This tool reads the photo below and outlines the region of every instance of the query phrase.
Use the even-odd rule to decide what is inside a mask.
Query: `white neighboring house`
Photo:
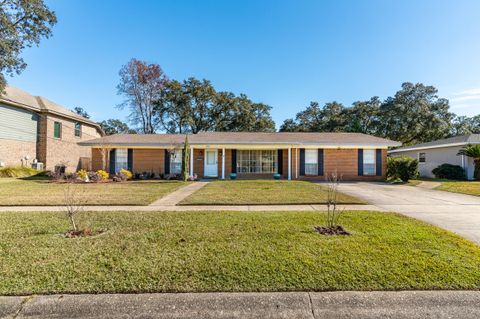
[[[403,155],[418,159],[419,163],[419,173],[421,177],[435,177],[432,172],[433,169],[444,163],[461,166],[465,170],[467,179],[472,180],[474,171],[474,164],[473,159],[465,156],[457,155],[459,150],[470,144],[480,144],[480,134],[470,134],[468,135],[458,136],[415,145],[391,150],[387,153],[391,156]]]

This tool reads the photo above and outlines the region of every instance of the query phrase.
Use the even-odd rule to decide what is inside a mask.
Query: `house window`
[[[247,174],[269,174],[277,172],[277,150],[239,150],[237,153],[237,172]]]
[[[305,152],[305,175],[318,175],[318,150],[314,149],[306,149]]]
[[[59,139],[61,138],[62,130],[62,124],[59,122],[54,122],[54,138],[58,138]]]
[[[426,153],[419,153],[418,158],[419,163],[425,163],[426,161]]]
[[[363,151],[363,174],[366,175],[375,175],[376,171],[375,158],[375,150],[371,149],[367,149]]]
[[[76,122],[75,124],[75,128],[74,133],[76,137],[81,137],[81,127],[82,127],[80,122]]]
[[[183,150],[181,149],[176,149],[171,153],[170,162],[170,173],[173,174],[181,174],[182,170],[182,154]]]
[[[128,149],[116,149],[115,158],[115,173],[116,173],[120,172],[121,169],[127,169],[128,167]]]

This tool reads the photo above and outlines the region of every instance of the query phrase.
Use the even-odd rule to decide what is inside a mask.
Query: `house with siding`
[[[80,146],[79,142],[98,138],[104,135],[98,124],[83,117],[41,96],[34,96],[13,86],[8,86],[4,94],[0,95],[0,165],[9,166],[30,165],[34,159],[44,164],[45,169],[52,170],[58,165],[65,165],[67,170],[74,171],[82,167],[89,168],[92,155],[90,147]]]
[[[289,133],[285,132],[269,133],[235,132],[207,132],[187,135],[190,146],[190,176],[196,175],[201,178],[215,178],[222,179],[229,178],[230,173],[236,173],[239,178],[272,178],[274,173],[278,173],[285,179],[313,179],[322,180],[330,173],[336,171],[345,180],[355,180],[372,181],[385,179],[387,148],[401,146],[398,142],[359,133]],[[180,174],[182,169],[182,151],[186,135],[180,134],[168,134],[126,135],[112,135],[79,143],[92,148],[92,169],[106,169],[112,174],[126,168],[136,173],[148,173],[158,176],[164,174]]]
[[[435,177],[432,170],[442,164],[448,164],[461,166],[465,171],[467,179],[472,180],[474,172],[474,164],[473,159],[462,155],[457,155],[461,149],[470,144],[480,144],[480,134],[470,134],[468,135],[458,136],[410,146],[394,149],[389,151],[389,155],[394,156],[404,155],[419,160],[419,175],[422,177],[434,178]]]

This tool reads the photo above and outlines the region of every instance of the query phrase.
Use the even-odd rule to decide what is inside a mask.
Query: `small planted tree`
[[[189,163],[190,157],[190,147],[188,141],[188,136],[186,136],[185,139],[183,151],[182,162],[182,177],[183,181],[188,181],[189,177],[189,173],[190,167]]]
[[[82,195],[77,185],[67,183],[63,189],[64,195],[64,206],[65,212],[71,226],[71,229],[66,232],[65,235],[67,237],[76,237],[84,235],[85,231],[81,230],[77,220],[77,216],[83,211],[86,197]]]
[[[476,180],[480,180],[480,144],[475,144],[477,145],[468,145],[459,151],[457,155],[462,155],[473,158],[474,164],[474,179]]]
[[[339,194],[338,189],[340,182],[341,178],[336,171],[334,171],[326,176],[327,186],[327,212],[326,225],[320,226],[315,227],[315,230],[321,234],[326,235],[350,235],[338,222],[341,214],[343,213],[343,209],[339,210],[337,206],[338,202],[338,196]]]
[[[102,170],[107,171],[107,167],[109,160],[110,151],[112,148],[112,146],[107,144],[101,144],[99,148],[100,153],[102,158]]]

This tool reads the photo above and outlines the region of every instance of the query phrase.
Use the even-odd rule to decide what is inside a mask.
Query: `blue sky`
[[[58,23],[54,28],[52,38],[42,41],[39,47],[28,49],[22,54],[29,66],[21,75],[8,79],[11,84],[37,95],[41,95],[68,107],[83,106],[97,121],[109,118],[125,118],[128,112],[115,109],[121,100],[116,91],[119,68],[132,57],[160,64],[169,77],[180,80],[192,76],[211,80],[216,89],[248,94],[254,101],[267,103],[273,107],[272,114],[278,126],[287,118],[306,107],[313,100],[323,103],[336,100],[347,105],[376,95],[384,98],[395,93],[404,81],[417,82],[437,86],[440,96],[450,99],[453,113],[470,116],[480,114],[480,1],[381,0],[375,1],[306,1],[254,0],[232,1],[194,0],[136,1],[50,0],[46,3],[57,13]]]

